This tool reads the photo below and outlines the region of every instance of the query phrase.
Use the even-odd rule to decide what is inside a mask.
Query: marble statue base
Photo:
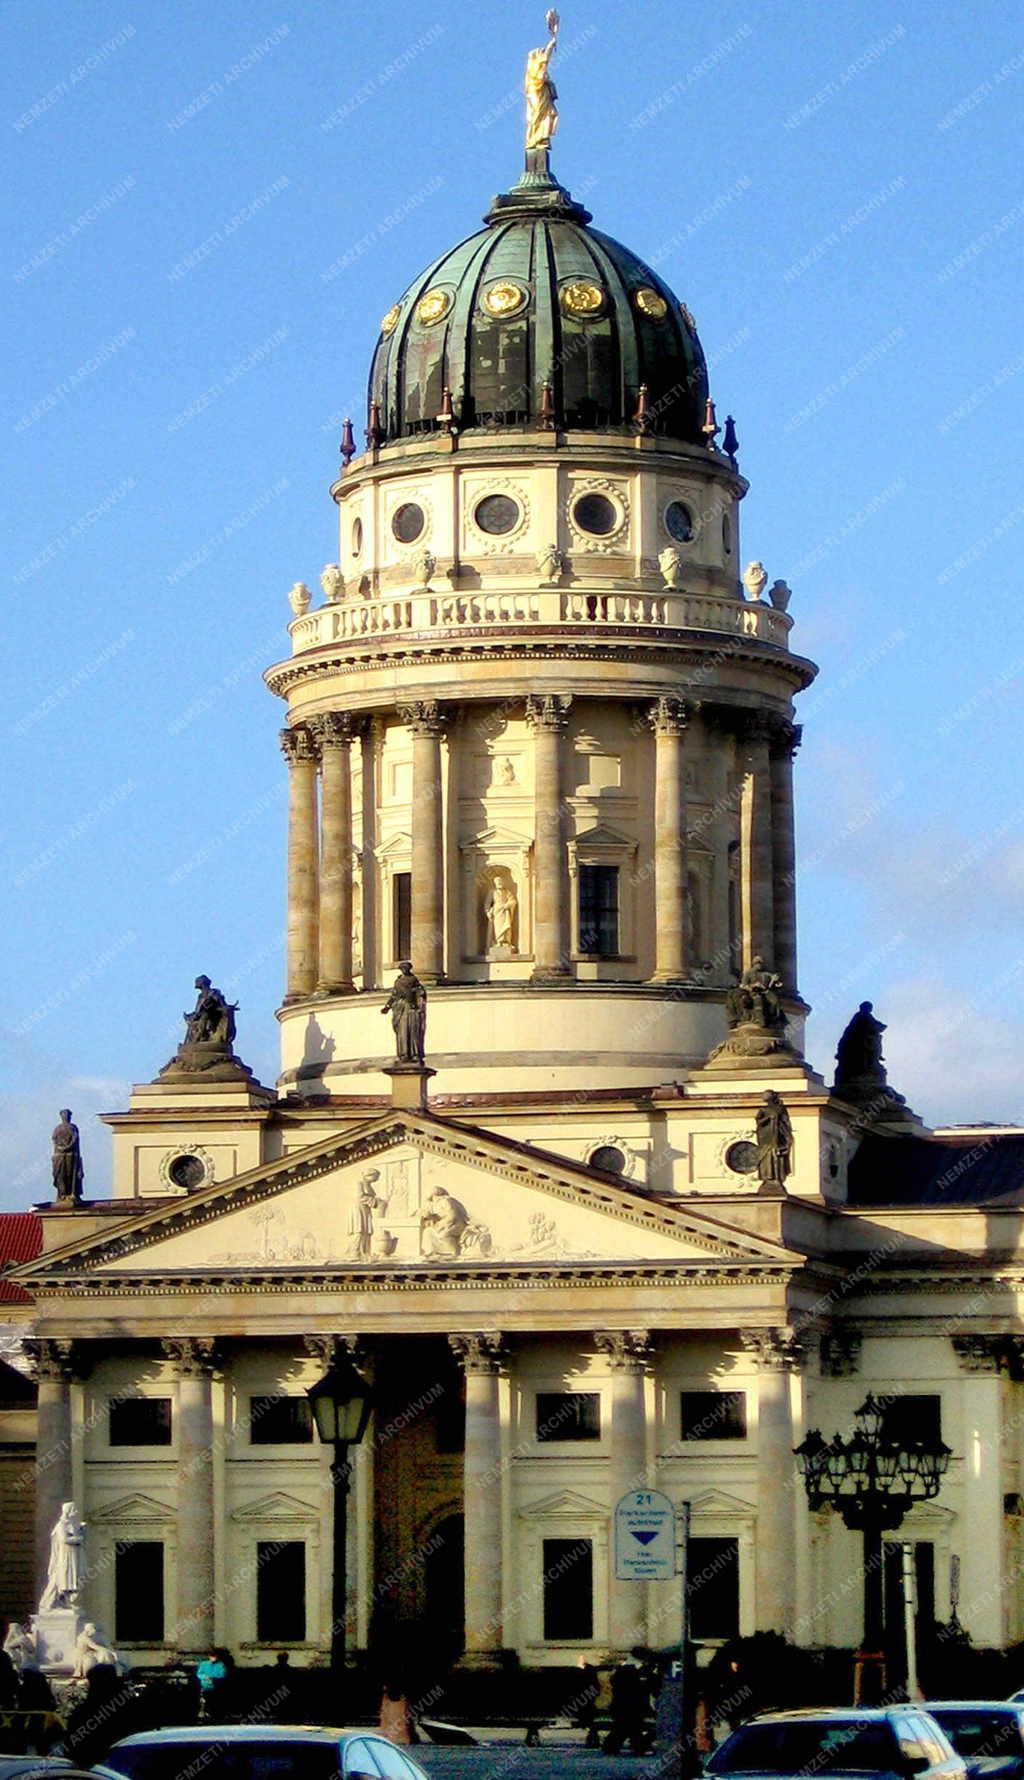
[[[86,1622],[87,1615],[77,1607],[43,1609],[31,1617],[36,1647],[35,1665],[47,1674],[71,1676],[74,1670],[77,1640]]]
[[[728,1037],[712,1051],[706,1066],[738,1070],[752,1066],[774,1068],[798,1065],[803,1061],[789,1043],[784,1029],[771,1029],[750,1023],[741,1023],[732,1029]]]
[[[183,1042],[172,1059],[160,1070],[158,1080],[167,1081],[189,1081],[199,1077],[203,1082],[218,1081],[253,1081],[252,1071],[236,1056],[231,1047],[223,1043],[211,1041]]]
[[[383,1073],[392,1079],[392,1105],[396,1108],[423,1111],[427,1109],[427,1083],[437,1072],[419,1062],[410,1061],[396,1063],[384,1068]]]

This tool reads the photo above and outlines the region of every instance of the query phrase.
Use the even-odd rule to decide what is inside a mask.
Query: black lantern
[[[856,1699],[866,1704],[884,1691],[883,1531],[898,1529],[913,1503],[937,1496],[952,1453],[943,1442],[909,1441],[886,1436],[885,1406],[870,1393],[855,1414],[856,1429],[847,1439],[838,1433],[827,1443],[815,1428],[794,1451],[812,1511],[829,1504],[850,1528],[862,1531],[864,1542],[864,1639],[857,1658]]]
[[[373,1399],[371,1389],[346,1354],[339,1349],[332,1356],[326,1375],[308,1390],[307,1395],[320,1440],[334,1449],[331,1467],[333,1491],[333,1538],[331,1668],[336,1678],[341,1679],[345,1664],[347,1501],[351,1478],[350,1447],[362,1441],[373,1409]]]

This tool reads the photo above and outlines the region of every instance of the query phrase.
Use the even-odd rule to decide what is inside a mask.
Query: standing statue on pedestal
[[[836,1055],[835,1086],[839,1088],[851,1084],[875,1083],[883,1086],[887,1079],[882,1053],[882,1035],[886,1029],[885,1024],[874,1018],[872,1002],[864,1001],[849,1022],[839,1040]]]
[[[381,1011],[391,1014],[398,1062],[423,1065],[425,1061],[425,1041],[427,992],[420,980],[413,974],[411,962],[403,961],[400,965],[400,974],[396,979],[388,999]]]
[[[546,22],[550,35],[548,45],[529,51],[524,80],[526,100],[526,135],[525,144],[528,156],[537,152],[546,156],[558,124],[557,91],[550,74],[550,63],[556,47],[560,20],[557,11],[549,10],[546,15]],[[538,170],[531,165],[528,157],[529,170]]]
[[[58,1202],[78,1202],[82,1196],[84,1174],[81,1153],[78,1127],[72,1122],[71,1109],[60,1109],[60,1122],[52,1134],[52,1172],[55,1195]]]
[[[62,1504],[61,1514],[51,1533],[47,1579],[39,1604],[39,1612],[71,1606],[77,1602],[82,1577],[85,1529],[72,1500]]]
[[[514,885],[506,877],[498,876],[492,882],[490,893],[485,903],[485,913],[491,933],[490,946],[497,949],[514,950],[514,926],[517,909],[517,899]]]
[[[755,1116],[757,1159],[757,1172],[764,1188],[782,1190],[791,1171],[793,1140],[792,1124],[786,1107],[777,1092],[769,1089]]]

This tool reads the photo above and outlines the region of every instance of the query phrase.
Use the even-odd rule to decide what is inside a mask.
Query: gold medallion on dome
[[[386,338],[393,332],[399,320],[400,308],[399,304],[393,304],[381,320],[381,332]]]
[[[662,319],[667,315],[668,306],[665,300],[659,292],[652,287],[640,287],[635,293],[634,299],[637,307],[643,314],[655,319]]]
[[[527,306],[529,299],[529,292],[524,286],[511,279],[500,279],[486,288],[481,297],[481,306],[486,314],[497,319],[504,319],[512,317],[519,313]]]
[[[425,325],[431,325],[441,320],[449,310],[452,300],[448,292],[440,288],[436,288],[427,292],[420,300],[417,306],[417,314],[419,321]]]
[[[585,279],[578,279],[564,285],[561,290],[560,299],[563,310],[570,316],[584,318],[596,315],[604,308],[604,293],[597,284]]]

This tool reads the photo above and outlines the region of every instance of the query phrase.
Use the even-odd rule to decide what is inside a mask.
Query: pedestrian
[[[228,1672],[220,1651],[211,1647],[203,1661],[196,1666],[196,1677],[200,1691],[199,1718],[204,1721],[218,1715],[214,1708],[219,1706]]]
[[[605,1754],[619,1754],[627,1740],[635,1754],[644,1754],[646,1746],[646,1712],[648,1697],[639,1665],[633,1657],[623,1659],[617,1666],[611,1678],[611,1726],[602,1748]]]
[[[85,1677],[85,1696],[71,1712],[62,1741],[63,1752],[78,1768],[88,1768],[103,1760],[115,1743],[139,1729],[139,1715],[133,1687],[126,1677],[119,1676],[114,1664],[95,1664]]]
[[[596,1666],[584,1655],[578,1657],[579,1681],[574,1693],[573,1704],[577,1726],[586,1731],[584,1747],[590,1749],[599,1748],[599,1739],[596,1726],[597,1702],[600,1685],[600,1677]]]

